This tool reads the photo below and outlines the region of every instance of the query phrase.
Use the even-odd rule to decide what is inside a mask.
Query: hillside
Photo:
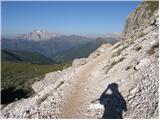
[[[61,70],[64,68],[69,66],[70,65],[69,61],[68,63],[61,64],[43,65],[34,64],[23,62],[18,62],[2,61],[1,64],[1,102],[3,104],[9,103],[15,101],[15,99],[20,99],[32,95],[34,92],[31,86],[34,82],[39,80],[43,78],[46,73],[54,71]]]
[[[22,62],[27,62],[37,64],[53,64],[56,62],[52,60],[39,53],[33,52],[18,51],[10,50],[1,50],[1,60],[3,61],[7,61]]]
[[[58,62],[62,62],[71,61],[75,59],[81,58],[85,58],[89,56],[89,54],[90,54],[103,44],[108,43],[109,43],[113,44],[117,42],[118,40],[110,38],[102,39],[104,38],[98,38],[96,39],[91,42],[85,43],[87,44],[77,46],[65,51],[57,53],[58,54],[55,54],[54,60]]]
[[[39,53],[49,58],[54,60],[58,55],[58,59],[56,59],[59,63],[59,56],[64,56],[64,61],[65,59],[65,57],[68,56],[68,52],[65,56],[65,51],[70,51],[70,50],[74,49],[74,50],[80,46],[86,45],[86,47],[88,43],[93,44],[97,41],[95,38],[89,38],[77,35],[60,35],[55,33],[51,33],[43,30],[35,30],[32,32],[24,34],[14,37],[15,36],[6,37],[2,37],[1,48],[5,50],[18,51],[22,51],[35,53]],[[114,43],[118,41],[119,41],[120,36],[115,37],[109,36],[111,37],[104,38],[107,40],[103,40],[107,43]],[[81,56],[81,55],[74,53],[72,53],[70,59],[69,60],[82,57]],[[94,49],[91,51],[87,51],[87,53],[90,53],[97,48],[97,45],[95,45],[95,49],[91,48],[92,49]],[[83,56],[87,57],[86,55]],[[99,42],[101,42],[100,40]],[[41,37],[38,37],[39,36]],[[67,59],[68,61],[68,58]]]
[[[31,40],[30,34],[35,34],[34,31],[33,32],[28,34],[21,38],[21,37],[12,38],[8,38],[2,37],[1,48],[3,49],[7,49],[17,51],[35,52],[39,53],[43,55],[44,55],[49,58],[53,58],[55,53],[56,53],[67,50],[73,47],[80,45],[85,44],[90,41],[92,40],[89,38],[84,37],[76,35],[71,35],[67,36],[63,35],[59,36],[44,40],[38,39],[37,41],[37,37],[33,40]],[[26,38],[26,36],[29,36],[29,38]],[[37,33],[36,36],[38,36]],[[46,37],[48,35],[47,33]]]
[[[124,118],[141,119],[159,119],[159,68],[158,64],[159,60],[159,7],[157,1],[152,2],[144,1],[127,17],[122,40],[113,45],[107,44],[102,45],[88,56],[88,58],[75,59],[70,67],[61,71],[51,72],[45,75],[44,79],[35,82],[32,86],[33,90],[37,93],[34,96],[14,102],[5,107],[1,111],[1,118],[39,118],[43,119],[70,118],[97,119],[95,118],[112,119],[120,119]]]

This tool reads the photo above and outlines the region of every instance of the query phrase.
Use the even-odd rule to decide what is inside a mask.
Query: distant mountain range
[[[55,53],[54,61],[61,62],[70,61],[75,59],[76,58],[85,58],[89,56],[89,54],[93,52],[94,51],[103,44],[107,43],[114,44],[116,41],[117,43],[117,40],[110,38],[109,40],[111,41],[104,40],[104,39],[99,37],[99,38],[96,39],[83,45],[75,46],[77,47],[72,47],[72,48],[65,51],[60,52],[56,54]]]
[[[20,35],[21,36],[17,36],[17,39],[28,40],[36,41],[45,40],[51,39],[57,37],[61,35],[58,33],[53,32],[49,32],[46,30],[35,30],[29,33]]]
[[[118,32],[113,32],[111,33],[107,33],[99,36],[97,35],[86,35],[86,37],[90,38],[95,39],[99,37],[104,38],[104,39],[107,38],[112,38],[117,39],[122,38],[122,34]]]
[[[93,38],[85,37],[77,35],[64,35],[57,33],[53,32],[49,32],[45,30],[35,30],[29,33],[19,35],[12,37],[13,36],[7,37],[2,36],[1,47],[4,50],[8,50],[13,51],[11,50],[18,51],[28,52],[35,53],[39,53],[53,60],[56,60],[57,62],[64,61],[72,60],[76,58],[85,57],[95,50],[96,49],[102,44],[107,43],[113,44],[120,40],[121,38],[120,34],[116,34],[115,36],[115,33],[97,38]],[[83,52],[79,52],[82,50],[83,48]]]

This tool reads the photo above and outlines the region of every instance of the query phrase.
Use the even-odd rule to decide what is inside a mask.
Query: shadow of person
[[[118,89],[118,85],[115,83],[111,83],[113,84],[109,84],[106,90],[101,94],[100,99],[100,104],[104,105],[105,110],[104,111],[104,115],[103,113],[102,119],[122,119],[122,113],[123,111],[127,111],[127,109],[126,102],[121,94]],[[105,92],[109,92],[108,90],[110,89],[110,90],[111,93],[109,94]]]

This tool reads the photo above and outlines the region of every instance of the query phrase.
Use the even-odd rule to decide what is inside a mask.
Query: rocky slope
[[[125,27],[123,40],[112,46],[108,44],[104,44],[94,52],[87,58],[77,59],[73,61],[72,66],[62,71],[47,73],[44,79],[34,83],[32,87],[36,93],[36,95],[10,104],[5,107],[2,106],[1,115],[2,118],[159,118],[159,109],[158,102],[159,97],[158,88],[159,78],[158,74],[159,72],[158,65],[159,53],[158,55],[159,47],[159,32],[158,34],[159,23],[158,7],[151,8],[153,4],[158,6],[157,2],[142,2],[142,4],[133,12],[129,15]],[[152,10],[152,14],[148,17],[150,10]],[[141,31],[145,34],[140,34]]]

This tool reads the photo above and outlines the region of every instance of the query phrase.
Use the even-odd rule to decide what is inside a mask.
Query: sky
[[[30,32],[36,29],[43,29],[51,32],[55,32],[63,34],[68,34],[89,35],[102,35],[107,33],[116,32],[122,32],[123,30],[126,19],[129,13],[133,11],[140,2],[138,1],[125,1],[121,2],[111,1],[92,2],[82,1],[69,1],[71,2],[61,1],[58,2],[54,1],[41,1],[37,2],[29,1],[13,1],[3,1],[1,4],[2,28],[2,35],[17,34],[25,33]]]

